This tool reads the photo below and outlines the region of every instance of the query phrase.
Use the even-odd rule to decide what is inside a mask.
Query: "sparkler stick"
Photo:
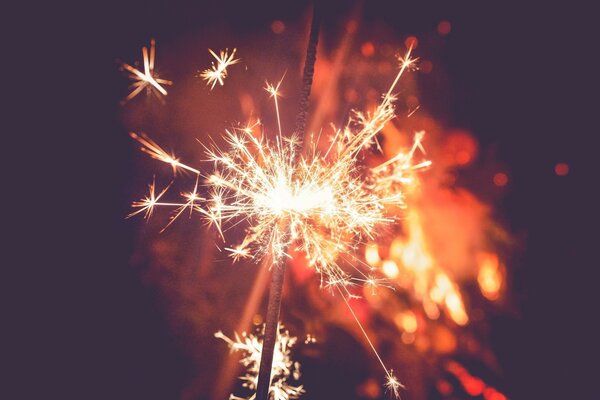
[[[305,392],[303,386],[295,386],[289,381],[292,379],[297,381],[300,377],[300,364],[291,360],[291,349],[296,343],[298,338],[293,336],[281,325],[278,329],[275,350],[275,360],[272,367],[272,380],[271,389],[272,400],[290,400],[297,399]],[[251,333],[242,332],[241,338],[236,331],[234,338],[229,338],[219,331],[215,333],[215,337],[225,341],[232,352],[240,352],[244,355],[239,361],[246,369],[245,374],[239,377],[243,382],[243,386],[252,390],[256,387],[261,353],[263,342],[260,337]],[[231,394],[229,400],[256,400],[255,393],[249,397],[239,397]],[[315,342],[311,336],[307,335],[305,343]]]
[[[255,400],[268,400],[275,343],[277,338],[279,316],[280,312],[282,291],[285,273],[285,260],[273,266],[272,276],[265,325],[264,339],[261,356],[256,395]],[[320,18],[316,2],[313,6],[313,12],[310,32],[303,74],[303,84],[299,104],[299,108],[296,119],[296,133],[300,138],[304,137],[307,114],[316,58],[316,54],[320,25]],[[276,101],[276,93],[274,96]]]

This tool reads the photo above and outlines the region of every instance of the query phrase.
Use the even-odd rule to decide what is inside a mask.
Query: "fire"
[[[477,396],[481,396],[486,400],[507,400],[506,396],[495,388],[490,386],[480,378],[474,376],[462,365],[455,361],[450,361],[446,364],[445,368],[448,372],[455,376],[468,394],[473,397]]]
[[[482,253],[479,258],[479,270],[477,279],[482,295],[492,301],[498,300],[503,284],[503,268],[496,254],[486,253]]]
[[[381,260],[377,244],[373,243],[366,245],[365,255],[365,259],[368,264],[373,267],[379,264]]]
[[[382,265],[382,270],[385,275],[389,278],[393,279],[397,278],[400,272],[399,268],[395,261],[391,260],[386,260]]]
[[[418,326],[418,322],[415,313],[409,310],[409,311],[404,312],[397,314],[394,320],[398,327],[404,331],[409,333],[413,333],[417,331]]]
[[[416,209],[411,209],[407,214],[405,219],[407,236],[395,238],[390,247],[388,259],[379,262],[379,251],[377,245],[368,245],[365,250],[365,260],[372,266],[381,264],[381,272],[390,279],[396,280],[399,285],[412,292],[415,298],[420,301],[427,316],[431,319],[438,319],[441,309],[445,310],[448,316],[458,325],[462,326],[468,324],[469,318],[458,285],[443,269],[436,261],[435,257],[429,250],[421,219]],[[404,331],[409,331],[402,325]]]
[[[396,251],[400,253],[400,261],[406,268],[416,274],[418,272],[425,272],[431,270],[434,265],[434,263],[426,247],[425,238],[419,216],[414,212],[410,212],[407,217],[409,236],[408,240],[402,242],[398,242]]]

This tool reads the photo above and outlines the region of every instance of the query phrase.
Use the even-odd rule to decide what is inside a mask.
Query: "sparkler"
[[[134,98],[145,89],[148,95],[154,94],[159,100],[163,100],[162,96],[166,96],[167,92],[163,85],[172,85],[172,81],[160,78],[159,77],[155,70],[155,40],[151,39],[149,55],[148,52],[148,48],[144,46],[142,49],[144,68],[143,72],[131,65],[126,63],[122,63],[122,68],[129,72],[130,79],[134,81],[130,86],[131,91],[123,101],[126,102]]]
[[[210,90],[214,89],[217,82],[222,86],[224,85],[224,80],[228,75],[227,68],[231,65],[239,63],[240,59],[234,59],[236,51],[235,47],[230,55],[227,48],[225,51],[221,50],[219,56],[209,48],[209,51],[216,60],[217,62],[216,66],[212,61],[211,67],[201,72],[199,76],[207,82],[207,86],[211,86]]]
[[[302,385],[294,386],[289,383],[290,377],[297,381],[301,376],[299,363],[291,360],[291,350],[297,341],[297,337],[291,336],[283,325],[279,325],[274,351],[274,356],[271,371],[271,382],[269,390],[269,400],[289,400],[298,399],[305,391]],[[215,337],[224,340],[232,351],[240,351],[245,356],[239,361],[246,369],[246,373],[239,378],[244,382],[243,386],[251,390],[255,390],[257,386],[260,361],[264,342],[257,335],[242,333],[241,338],[236,332],[233,340],[220,331],[215,333]],[[231,395],[229,400],[254,400],[256,395],[246,398]],[[306,343],[315,341],[311,336]]]
[[[265,331],[265,344],[258,376],[256,399],[267,399],[283,279],[284,262],[289,256],[288,249],[292,247],[305,254],[310,265],[320,273],[323,285],[337,290],[342,296],[386,373],[386,387],[396,398],[401,384],[390,369],[386,367],[347,300],[353,296],[348,288],[362,281],[374,287],[379,281],[353,267],[363,278],[354,278],[340,266],[337,258],[350,257],[354,263],[362,263],[351,253],[366,239],[374,239],[377,225],[395,221],[385,213],[388,206],[405,206],[401,186],[411,183],[410,175],[416,170],[428,166],[428,162],[412,163],[416,149],[421,149],[422,132],[417,134],[412,149],[407,153],[401,153],[372,170],[363,170],[359,164],[360,151],[375,142],[375,137],[385,124],[395,117],[393,92],[404,72],[413,68],[417,59],[411,58],[411,47],[401,59],[399,73],[373,114],[356,112],[345,127],[337,130],[326,152],[318,151],[315,140],[310,141],[311,145],[302,147],[301,143],[315,58],[318,23],[313,19],[300,109],[296,123],[296,136],[283,137],[278,102],[280,81],[277,85],[268,84],[266,89],[274,100],[279,132],[274,142],[253,136],[253,127],[227,129],[226,137],[230,150],[208,149],[209,158],[215,165],[215,172],[206,178],[212,190],[207,201],[197,195],[197,184],[192,192],[181,194],[187,201],[183,203],[159,202],[166,189],[156,196],[154,185],[150,185],[150,195],[132,205],[141,209],[131,215],[143,212],[149,218],[155,206],[168,206],[176,208],[169,225],[185,210],[198,211],[223,234],[223,224],[233,221],[245,221],[250,225],[241,244],[226,249],[234,259],[272,257],[273,271]],[[174,173],[183,169],[200,176],[199,170],[181,163],[177,158],[143,135],[131,134],[150,156],[171,166]],[[226,71],[226,68],[213,67],[212,72],[221,71],[220,78]],[[222,60],[233,60],[233,53],[228,57],[222,55]]]

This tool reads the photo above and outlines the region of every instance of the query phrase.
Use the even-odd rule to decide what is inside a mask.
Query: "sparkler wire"
[[[282,291],[285,273],[286,262],[285,260],[273,266],[272,275],[267,312],[265,323],[265,329],[258,377],[257,388],[255,400],[268,400],[271,380],[272,365],[275,345],[277,338],[278,326],[281,303]],[[303,74],[303,84],[300,98],[299,107],[296,119],[296,134],[303,138],[305,133],[306,119],[308,111],[309,101],[315,66],[317,46],[320,27],[320,17],[316,2],[313,6],[313,12],[310,32]]]
[[[274,353],[274,348],[276,343],[283,285],[285,273],[285,261],[277,265],[273,266],[267,311],[259,371],[256,395],[255,400],[269,400],[269,391],[271,384],[272,365]]]

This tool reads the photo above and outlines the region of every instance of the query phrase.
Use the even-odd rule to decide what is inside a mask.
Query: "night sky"
[[[143,284],[129,264],[138,226],[125,220],[132,197],[134,147],[118,117],[124,82],[114,60],[127,54],[138,58],[139,47],[153,36],[168,42],[205,24],[229,24],[243,31],[258,29],[274,19],[293,20],[306,11],[306,2],[229,2],[105,1],[92,4],[50,4],[20,8],[4,40],[11,42],[5,62],[20,73],[3,75],[14,92],[4,107],[16,125],[5,125],[10,175],[3,194],[15,203],[4,209],[9,216],[8,261],[2,262],[9,290],[6,348],[9,390],[16,390],[6,399],[176,399],[189,371],[186,358],[171,337],[152,288]],[[598,48],[595,14],[570,3],[555,6],[473,2],[397,2],[371,1],[364,6],[365,20],[382,20],[402,34],[419,34],[433,29],[441,19],[451,21],[453,29],[440,56],[452,86],[451,111],[444,124],[471,130],[483,146],[494,145],[497,160],[509,169],[509,187],[496,213],[510,231],[518,233],[523,245],[509,268],[514,300],[519,313],[493,318],[493,346],[504,372],[504,389],[514,399],[566,398],[571,399],[597,399],[597,334],[592,327],[598,318],[597,247],[595,186],[599,183],[592,160],[596,155],[597,117],[597,72],[591,60]],[[350,2],[327,2],[324,21],[333,21],[350,10]],[[569,175],[558,177],[553,168],[561,161],[569,165]]]

